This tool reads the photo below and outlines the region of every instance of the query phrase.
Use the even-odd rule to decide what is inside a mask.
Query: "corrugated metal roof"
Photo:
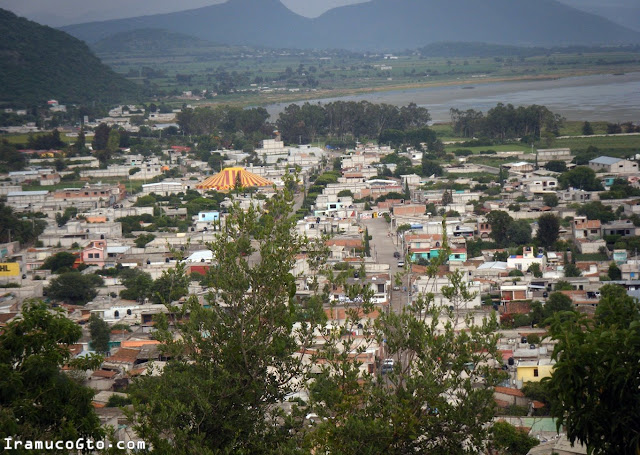
[[[603,156],[599,157],[589,161],[590,165],[592,163],[597,164],[608,165],[612,165],[622,160],[621,158],[617,158],[606,156]]]

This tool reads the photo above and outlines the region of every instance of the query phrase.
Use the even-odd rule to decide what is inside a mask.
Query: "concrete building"
[[[637,162],[623,159],[605,156],[602,156],[589,161],[589,167],[598,173],[611,173],[620,174],[637,173],[639,169]]]

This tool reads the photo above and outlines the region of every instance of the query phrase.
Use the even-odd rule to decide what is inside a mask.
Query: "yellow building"
[[[555,364],[549,359],[542,359],[535,361],[520,361],[517,366],[517,380],[523,382],[539,382],[542,378],[551,376]]]

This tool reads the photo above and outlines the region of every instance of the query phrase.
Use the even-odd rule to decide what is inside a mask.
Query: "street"
[[[390,224],[386,222],[384,218],[373,218],[359,221],[363,228],[368,228],[369,235],[372,237],[370,244],[371,255],[379,264],[388,264],[391,275],[392,287],[396,286],[395,281],[395,275],[404,270],[398,267],[398,259],[394,257],[394,253],[398,251],[404,260],[401,249],[402,244],[396,245],[397,239],[394,232],[389,237],[390,229]],[[404,277],[399,291],[391,290],[391,307],[394,311],[399,312],[407,302],[408,294],[407,277]],[[406,287],[407,291],[403,291]]]

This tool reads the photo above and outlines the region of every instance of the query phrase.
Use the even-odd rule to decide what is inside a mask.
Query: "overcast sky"
[[[178,2],[173,0],[28,0],[0,0],[0,7],[9,10],[43,24],[58,26],[78,23],[169,12],[196,8],[217,3],[222,3],[226,0],[182,0]],[[288,7],[296,13],[310,17],[315,17],[332,8],[352,3],[358,3],[367,0],[280,0]],[[587,8],[606,5],[637,6],[639,0],[560,0],[573,6],[583,6]]]

